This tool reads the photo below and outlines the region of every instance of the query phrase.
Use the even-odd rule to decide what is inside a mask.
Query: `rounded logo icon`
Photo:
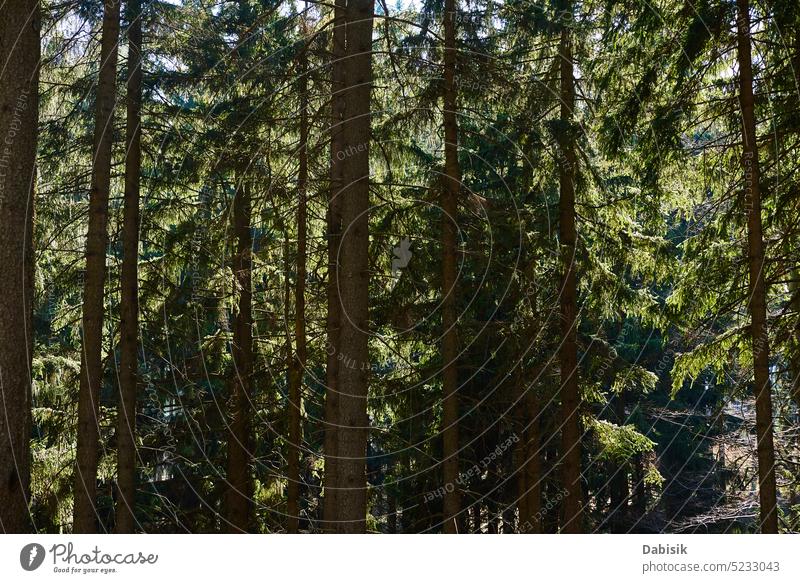
[[[45,550],[43,546],[37,543],[30,543],[23,547],[20,553],[20,563],[23,569],[27,571],[32,571],[41,566],[45,558]]]

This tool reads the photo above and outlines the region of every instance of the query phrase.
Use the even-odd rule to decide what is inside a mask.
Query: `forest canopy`
[[[7,0],[0,4],[0,518],[0,531],[55,533],[660,533],[797,532],[800,528],[800,87],[800,4],[792,0],[396,0]]]

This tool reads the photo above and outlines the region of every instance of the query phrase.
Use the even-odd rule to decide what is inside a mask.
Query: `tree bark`
[[[298,232],[296,270],[296,279],[294,288],[295,310],[294,328],[295,342],[295,356],[292,365],[289,393],[289,436],[288,485],[288,502],[287,506],[288,522],[287,529],[289,533],[297,533],[299,529],[300,462],[302,438],[301,416],[302,404],[302,384],[307,358],[306,326],[305,317],[305,290],[307,242],[307,195],[308,173],[307,147],[308,135],[308,75],[307,48],[303,48],[300,57],[300,69],[298,83],[298,88],[300,99],[300,132],[298,183],[298,199],[297,218]]]
[[[370,104],[372,76],[371,54],[374,0],[349,0],[347,6],[344,98],[346,103],[343,133],[343,141],[346,154],[343,164],[344,184],[341,203],[342,231],[339,259],[339,283],[341,307],[340,336],[341,361],[338,369],[339,407],[340,416],[338,478],[340,488],[337,498],[339,532],[356,533],[365,531],[367,494],[366,471],[366,455],[369,423],[367,412],[369,360],[368,342],[369,324],[369,231],[368,227],[369,187]]]
[[[10,0],[0,5],[0,132],[0,256],[0,405],[3,413],[0,417],[0,530],[4,533],[22,533],[32,530],[28,509],[30,478],[31,389],[33,273],[34,269],[32,235],[33,228],[39,105],[40,13],[38,0]]]
[[[98,449],[100,435],[99,418],[99,399],[103,379],[102,352],[104,309],[104,287],[106,271],[107,230],[113,136],[113,118],[116,96],[116,71],[119,33],[120,3],[115,0],[105,0],[104,5],[99,74],[96,104],[93,151],[93,161],[89,207],[89,219],[86,243],[86,265],[84,277],[82,326],[83,336],[78,404],[78,421],[73,520],[73,533],[92,533],[97,531],[96,493],[97,487]]]
[[[522,403],[523,411],[524,433],[519,445],[522,449],[522,463],[519,480],[520,484],[519,501],[521,531],[527,533],[538,534],[542,532],[542,517],[541,510],[542,488],[541,458],[542,454],[541,437],[541,416],[539,412],[539,401],[533,387],[528,387]]]
[[[764,245],[762,236],[759,156],[756,135],[756,124],[754,106],[749,0],[737,0],[737,50],[740,78],[740,101],[742,117],[742,140],[743,144],[742,163],[744,175],[744,205],[747,216],[748,253],[751,330],[754,365],[754,386],[756,405],[756,422],[761,528],[761,533],[777,533],[778,529],[771,393],[769,374],[769,344],[766,311],[766,286],[764,270]]]
[[[559,228],[562,268],[562,286],[560,300],[562,331],[562,341],[560,349],[562,426],[561,430],[562,484],[567,492],[563,502],[563,519],[561,531],[565,533],[578,533],[582,531],[581,440],[579,413],[580,403],[577,363],[577,292],[575,263],[576,255],[575,180],[576,160],[575,145],[572,126],[574,113],[575,95],[571,31],[573,23],[572,4],[568,3],[566,11],[568,18],[562,29],[559,48],[560,60],[560,114],[561,126],[559,140],[560,144],[559,173],[560,198],[559,203]]]
[[[141,0],[129,0],[127,7],[129,24],[128,35],[128,60],[125,179],[123,231],[123,258],[121,276],[120,368],[119,375],[119,404],[117,433],[118,451],[118,499],[116,504],[115,529],[117,533],[132,533],[134,529],[136,455],[135,440],[136,425],[138,365],[137,354],[138,330],[138,265],[141,150],[141,105],[142,83],[141,52],[142,39]]]
[[[250,528],[252,509],[252,483],[249,466],[251,457],[250,410],[252,391],[253,354],[252,331],[252,238],[250,229],[251,217],[251,203],[250,188],[246,177],[242,177],[233,202],[233,228],[238,243],[233,261],[235,287],[238,298],[237,314],[234,321],[232,345],[233,373],[230,382],[230,407],[231,415],[228,437],[227,489],[225,515],[227,532],[247,532]]]
[[[790,393],[799,412],[800,410],[800,269],[793,269],[791,272],[791,281],[789,285],[789,289],[791,297],[791,309],[794,314],[796,319],[796,323],[793,330],[791,342],[792,350],[790,357],[789,370],[791,377],[791,386]]]
[[[455,0],[444,0],[444,82],[443,109],[445,168],[444,185],[441,194],[442,220],[442,347],[443,371],[443,412],[442,425],[443,453],[443,484],[455,486],[446,488],[443,503],[443,533],[454,534],[459,531],[459,519],[461,512],[461,496],[457,486],[459,470],[459,442],[458,361],[457,313],[456,298],[458,197],[460,192],[461,176],[458,157],[457,91],[455,82],[456,58],[456,9]]]
[[[335,26],[333,32],[331,83],[331,161],[327,216],[327,243],[328,265],[326,330],[327,342],[326,385],[324,411],[325,421],[324,426],[323,531],[335,533],[338,513],[337,496],[339,491],[338,472],[339,412],[338,374],[340,351],[340,313],[338,256],[341,237],[341,190],[343,186],[343,165],[338,153],[343,151],[343,126],[345,102],[344,89],[344,66],[346,31],[346,0],[336,0],[334,11]]]

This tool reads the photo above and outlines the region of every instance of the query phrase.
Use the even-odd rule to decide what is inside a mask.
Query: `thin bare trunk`
[[[28,506],[30,479],[31,387],[33,273],[34,269],[32,237],[34,219],[34,198],[39,105],[40,13],[37,0],[10,0],[0,5],[0,135],[5,143],[4,152],[0,154],[0,411],[0,533],[23,533],[31,530]]]
[[[301,415],[302,407],[302,384],[307,358],[306,326],[305,317],[305,295],[307,227],[307,195],[308,173],[307,147],[308,135],[308,100],[307,53],[305,47],[300,55],[299,92],[301,102],[300,111],[300,133],[297,222],[298,228],[296,275],[294,290],[295,308],[294,332],[295,338],[295,356],[292,365],[289,393],[289,435],[288,486],[288,533],[297,533],[299,529],[300,463],[302,439]]]
[[[228,532],[247,532],[250,528],[252,509],[252,483],[249,466],[251,457],[250,412],[252,388],[253,354],[252,331],[252,240],[250,228],[251,218],[251,202],[250,189],[246,177],[242,177],[233,202],[233,228],[238,243],[233,262],[235,289],[238,299],[237,311],[234,322],[232,343],[233,373],[230,382],[230,399],[229,406],[231,413],[228,440],[227,488],[225,514]]]
[[[766,286],[764,270],[764,247],[762,234],[761,209],[760,173],[754,104],[749,0],[737,0],[738,15],[737,27],[738,60],[740,76],[740,101],[742,117],[742,140],[743,144],[742,163],[744,174],[744,204],[747,215],[747,222],[751,334],[753,350],[756,409],[756,424],[761,520],[761,532],[766,533],[778,533],[776,493],[775,458],[773,439],[771,389],[769,375],[769,345],[766,314]]]
[[[442,220],[442,312],[443,404],[442,434],[443,444],[443,481],[446,486],[443,503],[443,533],[453,534],[458,532],[461,509],[461,495],[457,487],[459,470],[459,442],[458,361],[458,349],[456,293],[458,206],[461,178],[458,155],[457,89],[455,83],[456,55],[456,19],[455,0],[445,0],[444,11],[444,107],[443,111],[445,163],[444,187],[441,194]]]
[[[345,103],[344,88],[344,65],[346,32],[345,19],[346,0],[336,0],[334,12],[335,24],[333,34],[331,85],[331,151],[330,182],[327,215],[327,244],[328,264],[326,333],[327,337],[326,390],[325,395],[324,470],[323,529],[328,532],[335,532],[338,512],[337,497],[339,490],[338,473],[339,409],[338,376],[340,349],[340,313],[338,257],[341,234],[341,191],[343,187],[343,166],[338,154],[343,151],[343,124]]]
[[[561,249],[562,275],[562,287],[560,297],[562,332],[560,352],[562,421],[561,432],[562,484],[567,492],[563,502],[563,519],[561,531],[565,533],[578,533],[582,531],[581,442],[579,413],[580,403],[577,363],[577,293],[575,261],[576,257],[575,178],[576,157],[573,130],[575,94],[571,32],[572,20],[572,6],[569,2],[565,14],[570,15],[562,28],[559,48],[560,60],[560,119],[562,123],[560,130],[559,182],[560,186],[559,215],[559,233]]]
[[[120,3],[115,0],[106,0],[104,4],[99,75],[96,104],[93,151],[93,161],[89,207],[89,220],[86,243],[86,265],[84,277],[82,330],[83,334],[83,348],[81,356],[75,483],[74,492],[73,533],[92,533],[97,531],[96,501],[99,434],[99,399],[103,378],[102,349],[104,310],[104,287],[106,271],[107,230],[113,134],[113,117],[116,95],[115,85],[119,35]]]
[[[115,526],[116,533],[132,533],[134,528],[136,454],[135,443],[137,394],[138,282],[139,209],[141,154],[140,138],[142,77],[141,60],[142,29],[141,20],[141,0],[129,0],[127,7],[129,24],[128,35],[128,63],[126,131],[125,192],[123,228],[123,257],[121,279],[120,365],[119,380],[119,403],[117,437],[118,443],[118,490],[119,498],[116,505]]]

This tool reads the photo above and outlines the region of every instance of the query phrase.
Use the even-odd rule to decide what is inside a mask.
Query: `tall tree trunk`
[[[795,263],[794,267],[790,269],[790,280],[789,284],[790,298],[790,307],[794,315],[796,323],[793,330],[791,342],[791,353],[789,357],[789,370],[792,383],[790,393],[800,416],[800,290],[800,267]],[[793,32],[792,68],[796,77],[800,67],[800,26],[796,26]]]
[[[747,215],[747,221],[751,333],[753,349],[756,410],[756,423],[761,521],[761,532],[766,533],[778,533],[776,493],[775,458],[773,439],[771,391],[769,375],[769,346],[766,313],[766,286],[764,270],[764,247],[762,235],[759,155],[756,136],[751,48],[750,11],[749,0],[737,0],[738,15],[737,26],[738,61],[740,76],[740,99],[742,118],[742,140],[743,144],[742,163],[744,174],[744,204]]]
[[[103,378],[102,355],[102,337],[104,314],[104,287],[106,271],[107,230],[113,136],[113,115],[116,97],[116,71],[119,33],[120,3],[115,0],[105,0],[104,5],[98,86],[97,91],[93,149],[93,161],[89,207],[89,221],[86,242],[86,265],[84,278],[82,328],[83,334],[83,348],[81,356],[75,484],[74,490],[73,533],[91,533],[97,530],[96,498],[99,436],[99,399]]]
[[[800,269],[795,268],[791,270],[791,281],[789,285],[789,289],[791,296],[790,305],[791,309],[794,314],[796,321],[792,336],[792,352],[790,356],[789,370],[791,377],[791,395],[798,410],[800,413]]]
[[[0,417],[0,533],[21,533],[31,530],[28,508],[30,477],[31,394],[32,320],[33,274],[34,269],[32,240],[39,108],[40,13],[38,0],[8,0],[0,6],[0,139],[4,142],[0,151],[0,407],[3,413]]]
[[[444,82],[443,109],[445,165],[444,187],[441,193],[442,221],[442,315],[443,403],[442,431],[443,441],[443,483],[454,487],[446,489],[443,502],[443,533],[457,534],[461,507],[461,497],[457,486],[459,470],[459,441],[458,362],[457,312],[456,299],[458,197],[460,192],[461,176],[458,157],[457,91],[455,82],[456,64],[456,9],[455,0],[444,0]]]
[[[562,287],[560,297],[560,306],[562,329],[562,341],[560,349],[562,424],[561,430],[562,484],[567,493],[563,502],[563,521],[561,531],[565,533],[580,533],[582,528],[581,453],[581,438],[579,414],[580,402],[577,363],[577,320],[576,255],[575,181],[576,159],[573,123],[575,96],[571,28],[573,24],[572,5],[569,1],[565,13],[568,17],[562,29],[559,49],[560,57],[560,114],[561,126],[559,136],[560,147],[559,168],[560,199],[559,204],[559,230],[562,264]]]
[[[119,382],[119,404],[117,433],[118,449],[118,488],[119,498],[116,505],[115,526],[116,533],[133,533],[134,526],[136,455],[135,443],[137,396],[138,282],[139,208],[141,156],[141,104],[142,82],[141,55],[142,35],[141,12],[141,0],[129,0],[127,7],[129,24],[128,35],[128,64],[126,130],[125,191],[123,227],[123,257],[121,279],[120,365]]]
[[[520,500],[520,524],[524,527],[523,532],[537,534],[542,532],[542,520],[541,509],[542,487],[541,459],[543,452],[541,442],[541,420],[539,400],[533,387],[528,387],[523,400],[525,430],[519,444],[522,448],[523,456],[520,482],[524,489],[518,493]]]
[[[232,343],[233,373],[230,382],[230,399],[229,406],[231,414],[228,438],[227,486],[225,516],[227,522],[226,529],[230,532],[247,532],[250,528],[252,489],[249,466],[251,455],[250,412],[252,389],[253,355],[252,332],[252,240],[250,228],[251,220],[251,202],[250,189],[247,177],[243,175],[233,201],[233,228],[237,241],[237,246],[233,261],[235,288],[238,299],[237,311],[234,322]]]
[[[300,118],[297,225],[298,231],[296,270],[296,279],[294,288],[295,304],[295,314],[294,329],[296,353],[292,365],[289,393],[289,435],[288,486],[288,533],[297,533],[299,529],[300,462],[302,438],[301,421],[302,399],[302,384],[307,358],[306,326],[305,317],[305,298],[307,219],[307,194],[308,172],[307,148],[308,134],[308,67],[306,46],[301,52],[298,85],[300,100]]]
[[[368,433],[367,407],[369,360],[368,342],[369,332],[369,267],[368,256],[369,240],[368,219],[370,179],[369,175],[370,107],[372,75],[371,53],[374,0],[349,0],[347,6],[345,78],[344,95],[346,102],[343,142],[347,153],[343,166],[344,185],[341,204],[342,230],[339,259],[339,286],[342,313],[340,339],[341,360],[338,373],[340,425],[339,440],[339,456],[338,531],[350,533],[365,531],[367,491],[366,474],[366,457]]]
[[[325,421],[324,425],[323,528],[326,532],[335,532],[338,512],[337,499],[339,488],[338,476],[339,412],[339,394],[338,375],[340,351],[340,313],[338,256],[341,234],[341,191],[343,187],[343,163],[338,154],[343,151],[343,126],[345,102],[344,87],[344,65],[346,30],[345,14],[346,0],[336,0],[334,11],[334,21],[331,80],[331,153],[330,180],[326,221],[328,265],[326,330],[327,338],[326,388],[324,410]]]

